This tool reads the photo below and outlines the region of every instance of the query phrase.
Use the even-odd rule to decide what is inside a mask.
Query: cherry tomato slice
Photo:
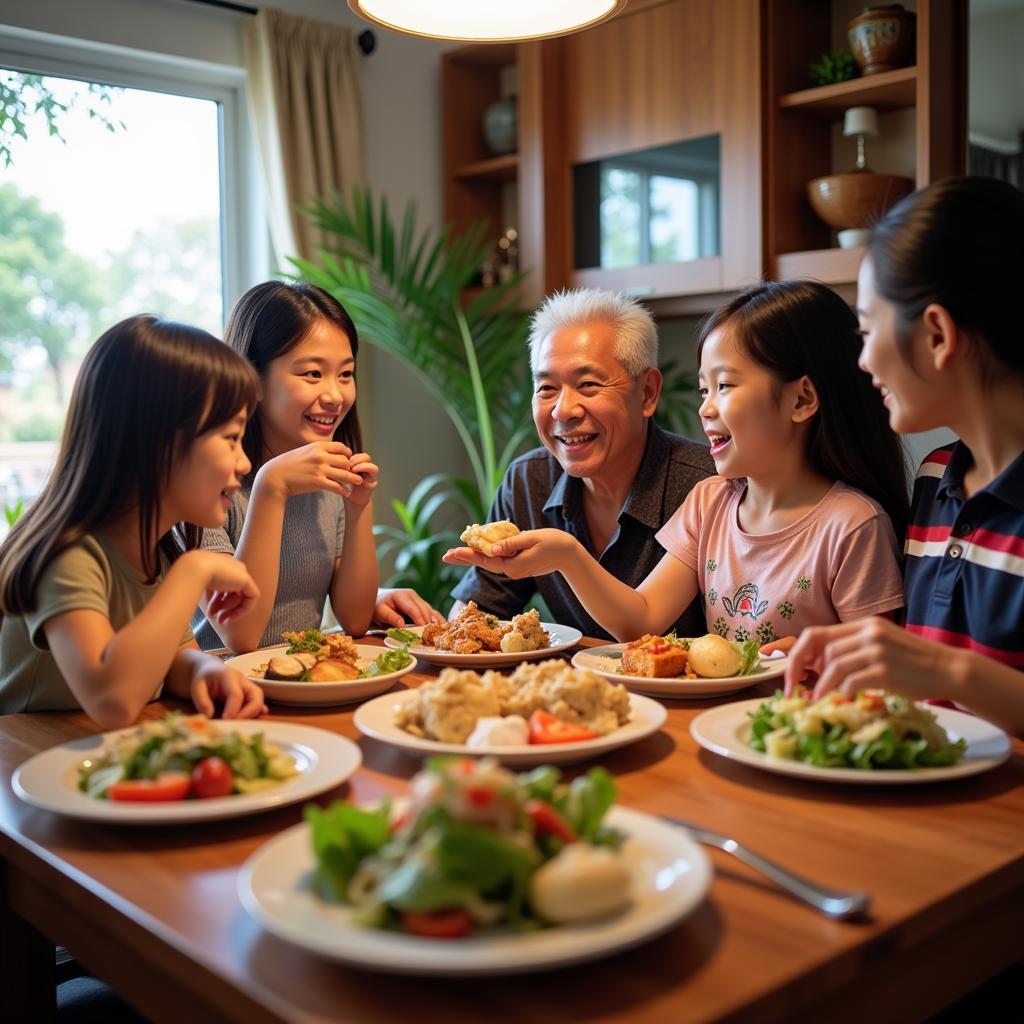
[[[233,791],[233,771],[226,761],[216,755],[199,760],[194,767],[191,774],[192,792],[195,797],[202,799],[229,796]]]
[[[161,802],[182,800],[188,795],[191,784],[189,775],[179,772],[166,772],[154,780],[125,780],[112,784],[107,791],[108,798],[115,801],[130,802]]]
[[[559,719],[543,709],[537,709],[531,715],[528,723],[530,744],[550,744],[574,742],[596,738],[597,734],[578,725]]]
[[[552,835],[560,839],[566,844],[574,842],[576,838],[574,831],[559,812],[554,807],[542,800],[532,799],[525,802],[524,810],[537,835]]]
[[[404,928],[410,933],[422,937],[445,939],[461,938],[469,934],[473,928],[473,920],[467,911],[460,909],[449,909],[429,912],[402,911],[401,917]]]

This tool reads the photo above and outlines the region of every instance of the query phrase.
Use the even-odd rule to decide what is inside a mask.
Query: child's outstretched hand
[[[352,486],[345,496],[347,501],[356,505],[365,505],[369,503],[377,486],[379,469],[372,461],[370,455],[366,453],[356,453],[349,461],[351,472],[359,477],[361,483]]]
[[[570,533],[552,528],[546,528],[521,532],[492,546],[493,555],[489,556],[469,547],[452,548],[444,554],[443,559],[448,564],[471,565],[515,579],[541,575],[560,570],[567,565],[573,556],[577,543]]]
[[[242,719],[255,718],[267,712],[262,689],[254,682],[236,670],[228,667],[212,656],[205,659],[195,668],[190,687],[190,696],[197,711],[212,718],[215,712],[215,701],[222,703],[221,717],[225,719]]]

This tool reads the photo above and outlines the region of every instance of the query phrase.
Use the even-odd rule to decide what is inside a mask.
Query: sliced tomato
[[[108,798],[115,801],[130,802],[149,802],[182,800],[188,795],[191,785],[191,780],[188,774],[177,772],[166,772],[154,780],[125,780],[112,784],[107,791]]]
[[[460,909],[450,909],[430,912],[422,912],[402,911],[401,916],[403,926],[409,933],[423,937],[443,939],[461,938],[469,934],[473,928],[473,919],[467,911]]]
[[[531,715],[528,722],[530,744],[550,744],[574,742],[596,738],[597,734],[578,725],[562,720],[542,709],[537,709]]]
[[[486,786],[467,786],[464,791],[469,802],[475,806],[480,807],[486,807],[495,802],[497,794],[494,789]]]
[[[232,769],[225,760],[217,756],[210,756],[202,759],[196,763],[191,773],[192,791],[195,797],[202,799],[228,796],[232,794],[234,782]]]
[[[577,838],[573,830],[556,808],[544,801],[535,799],[525,801],[524,810],[537,835],[551,835],[560,839],[566,844],[574,842]]]

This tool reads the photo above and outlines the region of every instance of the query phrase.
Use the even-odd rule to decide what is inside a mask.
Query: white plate
[[[971,776],[996,767],[1009,757],[1012,748],[1006,733],[982,719],[965,713],[940,707],[929,707],[952,740],[965,739],[968,746],[962,759],[953,766],[903,770],[893,769],[864,770],[851,768],[820,767],[794,760],[772,757],[746,746],[750,720],[747,713],[756,711],[764,699],[755,699],[730,703],[705,711],[692,720],[690,730],[693,738],[705,749],[747,765],[772,772],[827,782],[887,785],[929,783]]]
[[[395,724],[395,712],[410,700],[416,699],[415,690],[402,693],[386,694],[365,703],[357,709],[354,718],[357,728],[366,735],[399,748],[416,757],[425,757],[443,754],[478,756],[493,756],[505,765],[520,766],[573,763],[590,759],[608,751],[633,743],[658,731],[667,719],[667,712],[664,706],[646,697],[630,694],[630,721],[605,736],[571,743],[498,746],[479,749],[460,744],[444,743],[414,736]]]
[[[618,671],[621,661],[621,654],[627,644],[622,643],[590,648],[576,653],[571,660],[574,667],[589,669],[603,676],[610,681],[620,683],[634,691],[676,698],[698,698],[731,693],[783,675],[787,659],[783,656],[773,656],[770,660],[762,657],[760,668],[746,676],[733,676],[714,679],[707,678],[689,679],[648,677],[623,674]]]
[[[550,646],[533,651],[516,653],[490,652],[470,654],[459,654],[420,644],[409,644],[409,652],[418,657],[438,665],[472,668],[480,666],[491,667],[516,664],[525,661],[545,659],[577,645],[582,638],[582,632],[572,627],[543,622],[541,627],[550,634]],[[387,636],[384,642],[389,648],[398,648],[404,645]],[[417,626],[408,626],[403,628],[420,635],[424,627]],[[500,620],[505,624],[508,620]]]
[[[493,932],[447,942],[370,928],[354,923],[351,908],[325,902],[310,889],[309,880],[315,865],[308,823],[297,825],[266,843],[245,862],[238,876],[238,893],[244,907],[268,932],[305,949],[340,962],[391,973],[423,975],[493,975],[544,970],[605,956],[651,939],[671,928],[700,904],[709,887],[712,871],[707,856],[683,831],[640,812],[617,807],[610,810],[607,821],[630,836],[623,849],[632,878],[633,904],[618,915],[592,922],[558,926],[530,933]]]
[[[235,669],[259,684],[268,700],[283,704],[313,706],[325,706],[342,704],[377,695],[391,688],[395,681],[417,668],[415,657],[405,669],[369,678],[335,682],[293,682],[269,680],[250,674],[273,657],[286,654],[289,645],[280,645],[235,656],[225,661],[226,665]],[[365,669],[383,652],[383,648],[372,645],[356,645],[360,670]]]
[[[222,819],[246,815],[302,801],[340,785],[352,775],[363,761],[360,748],[347,739],[315,727],[264,720],[217,722],[227,730],[250,736],[258,732],[295,759],[300,774],[262,792],[217,798],[151,803],[147,804],[91,799],[77,789],[78,767],[84,759],[97,756],[120,736],[134,732],[136,727],[85,737],[51,748],[22,763],[13,776],[13,788],[19,797],[39,808],[76,818],[120,824],[173,824]]]

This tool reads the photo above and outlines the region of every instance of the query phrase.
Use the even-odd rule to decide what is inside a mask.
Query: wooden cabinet
[[[836,159],[836,141],[845,110],[857,106],[873,107],[884,115],[904,111],[900,129],[913,135],[906,139],[912,167],[895,169],[870,162],[877,172],[910,173],[919,188],[943,176],[963,173],[966,148],[966,0],[921,0],[903,5],[917,12],[917,65],[816,88],[806,88],[808,64],[823,53],[844,45],[847,19],[860,8],[849,2],[822,3],[817,0],[769,0],[765,5],[765,66],[764,97],[766,133],[764,158],[765,212],[765,273],[772,278],[813,277],[835,284],[853,282],[864,250],[836,248],[830,229],[813,213],[806,196],[806,183],[819,176],[850,170]]]
[[[813,276],[831,283],[853,282],[862,251],[836,249],[829,229],[813,214],[805,194],[809,179],[846,169],[837,158],[838,126],[848,106],[874,106],[884,115],[903,110],[912,174],[919,186],[963,170],[966,133],[966,0],[917,0],[917,62],[915,66],[820,88],[807,88],[809,62],[845,43],[845,22],[861,7],[857,0],[638,0],[620,17],[582,33],[544,42],[461,48],[443,57],[444,158],[447,218],[460,229],[485,216],[498,235],[512,216],[520,233],[520,264],[531,272],[524,300],[530,307],[549,291],[568,286],[601,286],[635,291],[663,312],[700,312],[761,277]],[[720,139],[719,255],[682,262],[648,263],[614,270],[574,266],[573,169],[582,164],[712,134]],[[487,154],[480,127],[485,108],[499,97],[512,65],[519,82],[519,152],[497,159]]]

